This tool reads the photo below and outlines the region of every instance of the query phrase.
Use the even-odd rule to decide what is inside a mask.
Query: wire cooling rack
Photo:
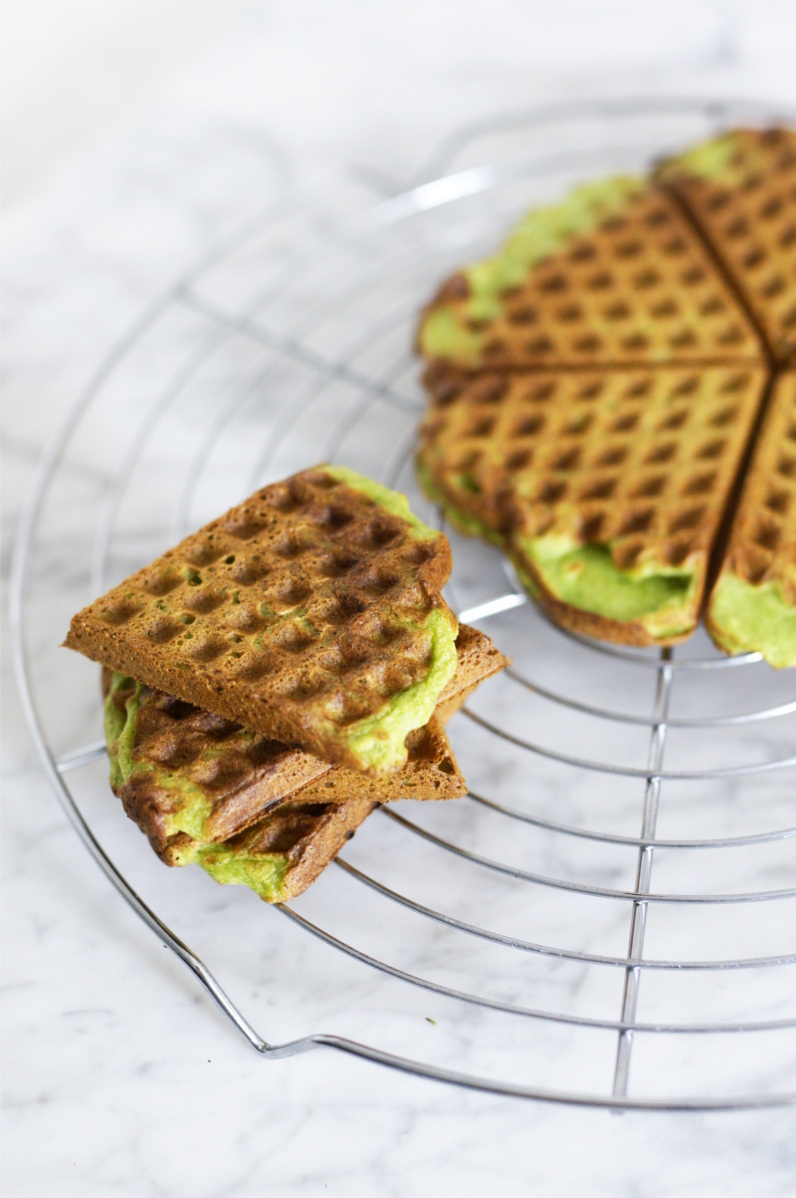
[[[525,205],[550,199],[585,176],[644,167],[658,155],[733,124],[778,117],[757,107],[697,101],[624,101],[520,114],[459,132],[441,147],[416,187],[376,201],[365,173],[319,179],[217,248],[144,315],[101,366],[45,455],[19,530],[11,592],[14,650],[23,704],[50,782],[79,836],[122,897],[194,974],[242,1035],[267,1059],[327,1046],[425,1077],[505,1095],[620,1109],[738,1109],[796,1102],[793,777],[796,713],[792,672],[773,672],[755,655],[721,657],[702,633],[677,650],[635,651],[593,642],[554,628],[526,597],[495,549],[451,534],[456,564],[447,597],[462,619],[483,627],[515,661],[507,674],[485,685],[449,726],[452,742],[473,790],[460,803],[399,803],[375,813],[333,867],[295,904],[270,909],[241,887],[218,887],[198,870],[165,871],[108,795],[96,669],[56,647],[74,610],[175,540],[264,483],[322,460],[342,461],[407,492],[421,517],[440,522],[412,477],[412,449],[423,400],[409,343],[417,311],[437,282],[459,263],[489,250]]]

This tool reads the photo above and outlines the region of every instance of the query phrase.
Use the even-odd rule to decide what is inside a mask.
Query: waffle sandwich
[[[761,331],[775,362],[786,362],[796,350],[796,131],[777,128],[765,130],[740,129],[723,135],[665,163],[658,171],[658,178],[677,195],[729,275]]]
[[[443,725],[483,680],[503,669],[508,662],[485,635],[458,622],[439,594],[452,566],[448,540],[413,517],[405,497],[342,467],[322,466],[263,489],[153,562],[74,617],[65,643],[104,665],[105,726],[113,789],[160,857],[170,865],[199,864],[218,881],[245,883],[268,901],[281,901],[303,892],[376,806],[402,797],[426,800],[460,798],[467,790]]]
[[[324,466],[263,489],[120,584],[73,618],[65,645],[154,688],[283,743],[296,745],[326,760],[375,775],[399,769],[407,760],[406,735],[426,724],[457,666],[457,621],[439,593],[452,568],[448,540],[412,515],[405,497],[342,467]]]
[[[407,737],[408,761],[398,773],[373,778],[280,743],[109,670],[104,671],[106,737],[111,765],[111,784],[129,816],[147,836],[154,850],[168,865],[198,864],[220,882],[243,882],[268,901],[282,901],[303,892],[375,807],[397,799],[431,800],[460,798],[467,789],[442,725],[481,681],[502,669],[507,661],[484,634],[463,625],[457,639],[458,667],[428,724]]]
[[[783,373],[775,383],[765,419],[745,481],[720,572],[706,612],[706,624],[716,643],[731,653],[759,651],[773,667],[796,666],[796,372]]]
[[[773,665],[793,663],[792,622],[796,617],[796,546],[790,529],[788,375],[778,377],[796,353],[796,132],[738,130],[661,164],[650,179],[615,179],[579,188],[560,204],[530,212],[496,256],[454,274],[422,313],[417,339],[430,403],[419,433],[417,464],[420,482],[460,531],[488,539],[507,551],[526,587],[559,625],[617,643],[669,645],[690,636],[707,604],[707,624],[719,644],[731,651],[758,648]],[[767,623],[759,618],[764,591],[766,611],[780,605]]]

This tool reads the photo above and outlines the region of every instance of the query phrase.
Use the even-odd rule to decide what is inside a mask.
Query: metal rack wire
[[[784,778],[796,763],[796,703],[788,677],[773,675],[756,654],[723,658],[702,635],[678,650],[635,651],[592,642],[554,627],[533,607],[495,550],[454,536],[456,565],[448,597],[464,620],[482,624],[516,660],[504,679],[483,690],[451,725],[454,746],[475,789],[459,804],[399,804],[376,815],[314,889],[291,907],[235,906],[234,919],[283,937],[288,955],[303,932],[355,963],[339,993],[357,992],[365,965],[373,988],[366,994],[378,1040],[311,1032],[268,1043],[202,960],[155,912],[171,900],[162,871],[141,874],[153,899],[145,901],[98,840],[101,745],[86,734],[99,708],[81,665],[30,645],[43,626],[56,645],[70,611],[187,530],[260,484],[317,460],[342,459],[403,490],[424,510],[410,469],[414,430],[423,402],[408,349],[413,315],[437,276],[494,241],[497,228],[526,204],[585,174],[641,165],[669,147],[766,112],[728,103],[645,101],[569,107],[494,122],[453,137],[434,157],[428,180],[374,205],[357,184],[320,181],[214,251],[147,312],[102,366],[46,452],[22,520],[16,546],[11,602],[15,660],[25,712],[51,784],[78,835],[122,897],[189,968],[249,1043],[266,1058],[284,1057],[325,1045],[416,1075],[493,1093],[614,1109],[734,1109],[796,1103],[793,986],[769,981],[793,971],[793,806]],[[406,1013],[418,992],[443,1004],[449,1045],[430,1049]],[[483,1071],[478,1054],[482,1042],[504,1061],[527,1045],[519,1079]],[[646,1046],[672,1040],[691,1045],[674,1071]],[[583,1069],[582,1033],[601,1037],[594,1070]],[[127,447],[109,470],[101,462],[109,432]],[[67,715],[51,701],[54,685],[81,697]],[[665,983],[646,1018],[639,1012],[655,977]],[[654,941],[671,952],[648,953],[649,924],[665,915]],[[70,580],[53,598],[51,577],[60,567]],[[699,1056],[708,1040],[722,1045],[708,1065]],[[312,1018],[341,1010],[319,998]],[[229,904],[212,917],[229,934]]]

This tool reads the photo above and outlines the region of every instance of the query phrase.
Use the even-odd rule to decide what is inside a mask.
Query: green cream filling
[[[710,630],[722,648],[733,654],[755,651],[760,652],[768,663],[777,669],[796,665],[796,607],[785,602],[779,582],[773,581],[755,585],[728,572],[720,578],[713,592],[709,613]]]
[[[622,211],[630,198],[643,188],[644,181],[635,177],[620,176],[580,185],[557,204],[537,208],[528,213],[495,256],[466,268],[463,272],[469,285],[469,296],[463,305],[441,305],[431,310],[423,322],[420,333],[421,350],[426,356],[475,361],[485,338],[478,330],[467,327],[466,321],[477,322],[494,320],[503,313],[502,294],[521,284],[530,270],[539,263],[562,249],[571,238],[595,229],[603,220]]]
[[[441,306],[430,310],[423,322],[420,334],[420,350],[425,356],[471,362],[477,359],[484,341],[483,335],[479,332],[468,329],[459,311],[451,307]]]
[[[424,678],[396,695],[379,712],[352,725],[346,736],[348,746],[366,770],[385,772],[399,768],[405,763],[407,754],[404,741],[410,731],[425,726],[435,709],[439,695],[456,672],[458,661],[455,640],[458,633],[457,621],[452,623],[448,612],[438,608],[431,611],[423,625],[423,630],[430,634],[430,666]]]
[[[720,179],[730,172],[732,159],[737,149],[737,136],[732,133],[727,133],[699,145],[672,159],[665,169],[665,173],[669,174],[673,166],[677,172],[684,171],[698,178],[708,181]]]
[[[104,727],[111,768],[111,785],[116,788],[127,782],[137,767],[132,756],[135,722],[140,703],[142,684],[137,683],[134,692],[127,700],[125,712],[121,711],[114,701],[114,695],[118,690],[127,688],[133,680],[122,674],[114,672],[109,690],[104,703]]]
[[[690,631],[696,619],[695,604],[698,580],[691,569],[648,562],[631,570],[620,570],[613,562],[609,545],[580,545],[568,538],[551,534],[540,538],[519,538],[520,547],[535,568],[547,589],[559,600],[573,607],[619,622],[639,621],[653,637],[669,637]]]
[[[455,673],[458,663],[455,642],[459,627],[446,611],[434,609],[422,624],[422,629],[430,634],[430,666],[424,678],[396,695],[377,713],[355,723],[346,731],[347,746],[365,770],[385,772],[399,768],[406,762],[405,739],[409,732],[425,725],[435,709],[439,695]],[[412,513],[407,497],[372,480],[347,467],[330,466],[325,468],[327,473],[368,496],[382,507],[408,524],[411,535],[422,541],[438,537],[440,532],[429,527]]]
[[[232,849],[224,845],[208,845],[200,848],[195,858],[205,871],[219,883],[246,885],[266,901],[275,902],[280,900],[285,876],[289,867],[289,858],[283,854],[262,854],[250,855],[241,850]]]

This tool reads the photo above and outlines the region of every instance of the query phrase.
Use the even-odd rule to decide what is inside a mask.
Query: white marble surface
[[[5,1184],[9,1194],[180,1196],[477,1194],[743,1197],[792,1194],[796,1182],[796,1122],[788,1111],[701,1115],[610,1114],[477,1095],[420,1081],[324,1049],[282,1062],[262,1062],[233,1032],[192,979],[114,895],[67,825],[38,767],[13,691],[4,657],[3,858]],[[254,6],[244,25],[179,74],[5,223],[4,549],[43,444],[121,333],[210,246],[320,168],[360,168],[347,211],[356,211],[418,177],[447,132],[488,113],[598,94],[720,94],[796,103],[790,58],[796,26],[788,5],[330,5]],[[398,982],[385,986],[365,968],[302,934],[245,894],[160,867],[107,798],[100,763],[84,773],[80,792],[92,825],[136,887],[218,971],[263,1034],[276,1041],[315,1030],[339,1032],[456,1067],[604,1091],[615,1046],[612,1038],[504,1016],[489,1018]],[[52,646],[90,582],[67,568],[64,544],[83,565],[92,510],[155,388],[207,335],[206,318],[182,307],[168,313],[145,352],[118,372],[107,404],[122,438],[99,420],[77,440],[47,534],[62,537],[49,575],[38,573],[31,659],[44,713],[57,749],[95,738],[97,710],[89,668],[54,655]],[[386,908],[383,918],[407,968],[461,988],[478,978],[500,1000],[617,1018],[619,973],[524,958],[520,968],[468,941],[466,954],[432,929],[419,936]],[[457,890],[461,918],[498,925],[521,937],[621,956],[625,951],[627,908],[535,900],[530,909],[516,888],[491,879],[476,896]],[[645,975],[644,1018],[666,1018],[686,998],[689,1018],[792,1015],[792,968],[755,977]],[[707,921],[680,909],[650,919],[648,952],[661,957],[686,943],[693,957],[792,952],[792,920],[774,903],[767,921],[746,907]],[[662,818],[660,835],[726,834],[794,823],[791,794],[777,781],[753,793],[730,786],[721,818],[674,792]],[[663,890],[771,889],[793,884],[793,852],[786,846],[742,858],[659,859],[654,881]],[[269,368],[264,350],[234,341],[213,355],[163,425],[175,438],[171,462],[190,460],[190,413],[206,429],[217,393]],[[556,802],[559,819],[636,835],[638,783],[603,791],[569,781],[549,763],[536,766],[532,802]],[[520,830],[514,858],[526,868],[622,889],[632,883],[632,858],[624,851],[590,852]],[[663,1091],[721,1073],[721,1047],[657,1039],[648,1050],[639,1043],[632,1078],[659,1078]],[[474,789],[499,785],[505,801],[524,801],[518,759],[495,760],[489,742],[460,721],[453,738]],[[244,396],[236,421],[220,432],[208,480],[193,497],[196,516],[241,481],[229,471],[245,451],[256,468]],[[760,1032],[746,1039],[748,1061],[728,1063],[728,1082],[772,1077],[794,1089],[792,1043]],[[487,855],[506,853],[505,838],[463,806],[411,816],[444,836],[454,820],[458,841]],[[307,919],[348,929],[359,893],[337,869],[299,908]],[[122,509],[111,569],[121,569],[170,526]],[[254,255],[249,266],[202,277],[201,297],[239,312],[260,268]],[[497,563],[485,553],[463,556],[456,587],[470,602],[488,594]],[[556,676],[556,637],[535,626],[531,667],[547,685],[578,686],[584,676]],[[367,870],[399,833],[382,817],[371,821],[348,854]],[[395,859],[384,877],[440,906],[450,897],[420,868]],[[173,498],[155,450],[145,456],[149,494],[166,506]],[[711,742],[723,763],[744,752],[788,750],[783,742]],[[615,703],[648,704],[648,692],[618,671],[611,675]],[[282,302],[261,303],[256,319],[270,329],[289,319],[289,289]],[[494,628],[521,654],[527,613],[518,612]],[[511,723],[513,697],[497,683],[486,713]],[[342,451],[353,460],[370,451],[366,418]],[[306,439],[284,445],[285,461],[308,450],[321,426],[305,421]],[[703,757],[687,738],[671,746],[675,766]],[[319,355],[335,348],[334,328],[315,326],[313,348]],[[584,722],[578,751],[598,756],[605,748]],[[561,730],[540,711],[536,732],[554,747]],[[610,750],[634,761],[640,746],[630,736]],[[269,386],[292,394],[306,382],[271,376]],[[759,672],[752,685],[771,695],[782,684]],[[395,383],[411,399],[418,394],[409,369]],[[376,952],[375,928],[362,924],[362,947]],[[408,268],[396,289],[421,285]],[[298,240],[318,231],[298,221]],[[700,698],[682,690],[683,711]],[[365,345],[356,359],[374,370]]]

